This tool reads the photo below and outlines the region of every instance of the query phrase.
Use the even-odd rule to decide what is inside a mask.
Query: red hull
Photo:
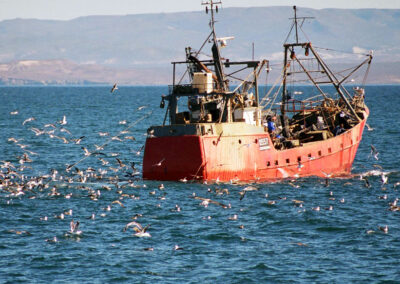
[[[169,136],[148,138],[146,142],[143,166],[143,178],[153,180],[174,180],[185,179],[190,180],[194,179],[199,180],[228,182],[233,181],[266,181],[293,177],[316,176],[325,177],[326,174],[337,176],[349,174],[360,142],[367,117],[365,112],[364,120],[348,131],[338,136],[325,140],[307,143],[302,146],[284,150],[276,150],[271,144],[269,149],[265,149],[265,145],[261,145],[264,137],[270,141],[268,133],[235,136],[197,135]]]

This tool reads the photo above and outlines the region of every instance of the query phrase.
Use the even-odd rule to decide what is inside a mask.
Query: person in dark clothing
[[[340,134],[345,132],[345,129],[343,124],[339,124],[334,128],[333,132],[334,136],[336,136]]]

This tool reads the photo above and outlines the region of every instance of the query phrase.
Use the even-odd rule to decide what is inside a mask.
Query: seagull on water
[[[383,226],[379,226],[379,231],[380,229],[383,233],[387,234],[389,229],[387,225]]]
[[[54,236],[53,239],[46,239],[45,241],[47,242],[54,243],[58,242],[58,240],[56,236]]]
[[[70,233],[72,234],[79,235],[83,232],[78,229],[79,227],[79,223],[80,225],[79,221],[74,222],[73,218],[70,223]]]
[[[183,250],[183,248],[177,245],[175,245],[174,248],[174,250]]]

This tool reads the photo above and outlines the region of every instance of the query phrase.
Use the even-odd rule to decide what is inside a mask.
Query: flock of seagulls
[[[36,176],[25,174],[27,170],[35,171],[30,165],[40,158],[39,154],[28,144],[23,139],[16,137],[9,137],[6,141],[17,146],[22,153],[13,159],[0,161],[0,193],[6,196],[9,202],[16,198],[27,198],[34,199],[39,196],[53,198],[58,197],[68,199],[75,197],[75,191],[65,192],[65,188],[81,190],[81,195],[95,202],[100,200],[104,191],[115,193],[116,198],[104,207],[88,216],[81,217],[81,219],[97,220],[98,216],[105,218],[110,211],[117,207],[126,210],[127,200],[140,200],[140,196],[129,190],[138,188],[147,189],[146,184],[141,184],[140,173],[134,162],[125,161],[116,153],[108,153],[104,150],[108,143],[101,145],[89,145],[81,146],[82,152],[81,160],[74,164],[66,166],[63,171],[52,169],[46,174]],[[33,133],[34,137],[43,136],[64,144],[79,145],[85,141],[85,135],[74,138],[72,133],[67,129],[68,121],[65,115],[56,122],[28,128]],[[232,211],[232,204],[214,200],[233,193],[218,183],[208,188],[203,198],[194,193],[188,197],[196,200],[199,207],[206,208],[213,206]],[[268,194],[263,194],[267,207],[274,207],[286,202],[299,213],[305,213],[307,209],[317,213],[324,210],[333,212],[337,206],[309,205],[304,201],[296,199],[289,199],[285,196],[280,196],[272,200]],[[377,198],[384,200],[388,200],[389,182],[389,173],[385,171],[377,164],[375,169],[359,175],[360,179],[366,188],[372,188],[368,177],[379,176],[381,184],[380,191],[387,193]],[[61,222],[71,219],[65,236],[74,237],[85,235],[80,228],[80,221],[72,219],[73,211],[69,209],[58,213],[53,217]],[[151,238],[150,229],[151,225],[142,226],[137,219],[144,217],[140,214],[136,214],[123,228],[124,233],[131,228],[135,237],[144,238]],[[99,137],[108,137],[108,142],[115,141],[136,141],[127,129],[114,136],[107,132],[98,132]],[[246,200],[248,195],[259,192],[260,188],[256,184],[248,185],[237,191],[239,204],[243,204]],[[154,195],[158,203],[166,200],[168,191],[162,183],[157,186],[157,189],[148,191],[149,196]],[[387,209],[393,212],[400,211],[397,197],[388,203]],[[88,158],[93,159],[93,164],[97,163],[99,167],[93,166],[85,168],[80,167],[79,162]],[[329,191],[328,201],[337,201],[342,204],[346,202],[344,198],[336,198],[333,191]],[[22,127],[28,127],[34,122],[39,123],[33,116],[22,121]],[[301,185],[298,180],[291,180],[286,183],[297,190]],[[231,221],[239,222],[241,213],[237,212],[227,218]],[[389,225],[381,225],[376,229],[385,234],[389,233]],[[379,152],[372,144],[370,156],[377,160]],[[331,177],[330,173],[324,173],[326,178],[323,185],[329,188]],[[46,242],[55,243],[60,241],[60,236],[54,236],[45,240]],[[26,231],[13,229],[8,231],[17,234],[30,234]],[[184,210],[177,203],[171,212],[180,212]],[[152,166],[159,167],[165,162],[165,158]],[[47,222],[51,217],[41,216],[40,221]],[[143,146],[133,153],[139,156],[143,150]],[[393,184],[394,191],[400,185],[399,181]],[[245,229],[245,224],[239,224],[238,229]],[[110,92],[113,92],[118,89],[116,83]],[[176,244],[174,250],[184,249]],[[18,115],[18,111],[12,111],[10,115]],[[206,216],[204,220],[211,220],[213,216]],[[190,182],[185,178],[180,181],[184,183]],[[368,234],[374,233],[374,230],[367,230]],[[146,248],[146,250],[153,250],[153,248]],[[298,169],[302,167],[301,162]],[[142,106],[138,110],[146,107]]]

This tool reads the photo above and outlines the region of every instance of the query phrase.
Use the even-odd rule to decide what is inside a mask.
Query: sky
[[[201,5],[201,0],[0,0],[0,20],[20,18],[67,20],[82,16],[95,15],[121,15],[132,14],[155,13],[164,13],[190,11],[198,11],[204,9]],[[267,6],[290,6],[307,7],[316,9],[331,8],[356,9],[363,8],[400,9],[400,0],[222,0],[222,7],[244,7]]]

